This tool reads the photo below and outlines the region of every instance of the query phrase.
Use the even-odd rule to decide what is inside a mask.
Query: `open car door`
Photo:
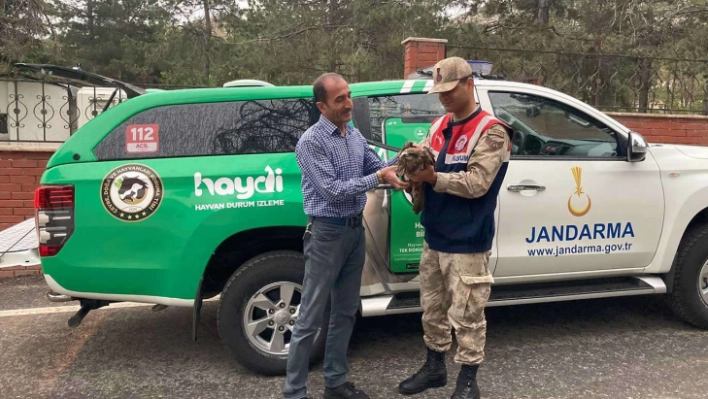
[[[76,69],[47,64],[38,64],[16,63],[15,66],[20,70],[26,70],[57,78],[63,79],[77,83],[81,85],[106,86],[113,86],[121,89],[126,93],[128,98],[133,98],[147,93],[145,89],[128,83],[100,75]]]

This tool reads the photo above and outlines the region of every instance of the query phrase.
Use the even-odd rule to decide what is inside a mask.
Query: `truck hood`
[[[693,158],[702,159],[708,159],[708,147],[703,146],[681,145],[673,145],[673,147],[685,155]]]

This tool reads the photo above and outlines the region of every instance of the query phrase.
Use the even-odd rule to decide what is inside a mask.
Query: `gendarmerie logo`
[[[102,202],[107,211],[115,217],[124,221],[141,221],[151,216],[157,209],[162,201],[163,193],[163,186],[160,178],[154,170],[146,166],[138,164],[128,164],[119,167],[111,171],[103,180],[101,191]]]
[[[582,183],[582,167],[574,167],[571,168],[576,185],[576,189],[573,195],[570,196],[568,200],[568,209],[571,214],[577,217],[581,217],[588,213],[590,209],[592,204],[591,200],[589,196],[583,192]],[[579,203],[586,202],[580,207],[574,206],[578,204],[573,204],[574,195],[577,195]],[[585,201],[582,200],[584,195]]]

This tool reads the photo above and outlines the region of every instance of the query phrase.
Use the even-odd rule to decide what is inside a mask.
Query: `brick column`
[[[445,54],[447,39],[442,39],[420,38],[410,37],[401,42],[405,47],[405,56],[404,79],[410,74],[415,72],[419,69],[432,66],[438,61],[445,58]]]

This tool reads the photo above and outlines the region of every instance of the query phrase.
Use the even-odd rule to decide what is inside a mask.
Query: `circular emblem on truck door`
[[[161,203],[163,195],[163,188],[161,179],[154,170],[144,165],[136,164],[127,164],[113,169],[103,180],[101,188],[101,197],[104,208],[112,215],[121,220],[131,222],[141,221],[148,218],[157,210]]]

